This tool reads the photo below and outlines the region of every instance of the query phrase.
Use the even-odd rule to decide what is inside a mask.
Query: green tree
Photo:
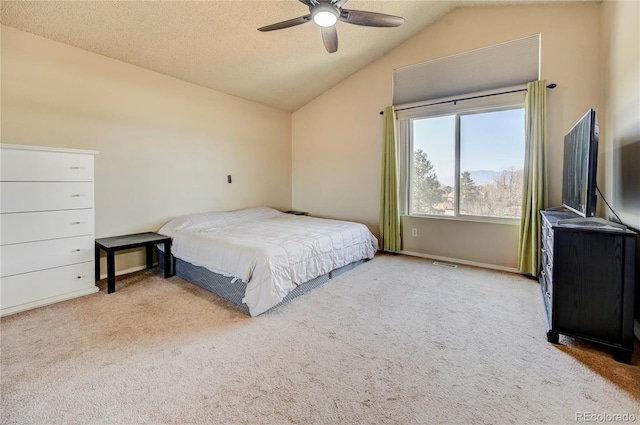
[[[460,182],[460,205],[461,211],[468,213],[477,212],[479,197],[480,199],[480,192],[478,187],[472,179],[469,171],[465,171],[461,173]]]
[[[414,212],[436,214],[444,214],[444,208],[442,204],[444,192],[439,182],[434,168],[426,153],[419,148],[414,154],[413,174],[412,185],[412,208]]]

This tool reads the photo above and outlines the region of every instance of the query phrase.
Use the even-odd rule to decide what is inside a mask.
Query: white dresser
[[[94,250],[95,242],[94,219],[94,156],[99,152],[93,151],[0,144],[0,315],[2,316],[96,292],[94,273]]]

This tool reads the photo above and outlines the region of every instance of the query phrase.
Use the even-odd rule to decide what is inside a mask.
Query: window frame
[[[398,107],[398,126],[400,130],[398,139],[399,167],[406,177],[405,181],[401,180],[401,215],[419,217],[458,221],[492,223],[512,225],[520,225],[520,218],[472,215],[468,214],[460,214],[460,199],[459,195],[460,177],[460,155],[461,151],[460,126],[460,116],[519,109],[524,109],[525,92],[511,92],[499,95],[485,94],[475,98],[459,101],[452,99],[436,100],[425,106],[412,106]],[[456,195],[454,201],[454,216],[424,213],[412,213],[412,206],[411,185],[413,180],[414,142],[413,132],[416,120],[455,115],[455,163],[454,170],[455,174],[454,189]],[[525,164],[523,159],[523,169]]]

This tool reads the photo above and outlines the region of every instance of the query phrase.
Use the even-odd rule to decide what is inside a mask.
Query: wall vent
[[[435,265],[447,267],[452,268],[456,268],[459,267],[455,264],[442,262],[436,261],[434,261],[433,264]]]

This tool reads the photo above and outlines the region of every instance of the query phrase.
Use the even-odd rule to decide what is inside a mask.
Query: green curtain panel
[[[547,178],[547,121],[546,82],[542,80],[528,83],[525,101],[525,154],[522,207],[519,238],[518,269],[524,274],[538,276],[540,268],[541,219],[539,210],[546,208],[548,201]]]
[[[385,108],[383,117],[384,121],[383,128],[383,144],[382,167],[380,217],[380,246],[383,251],[399,252],[401,249],[400,217],[399,213],[398,182],[396,152],[396,113],[393,106]]]

